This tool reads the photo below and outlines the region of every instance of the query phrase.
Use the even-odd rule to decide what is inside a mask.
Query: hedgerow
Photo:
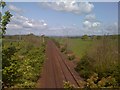
[[[17,42],[12,42],[12,44],[5,43],[3,41],[3,45],[4,44],[2,50],[3,48],[2,57],[2,75],[3,81],[2,79],[3,84],[3,88],[7,88],[11,87],[16,88],[14,87],[21,88],[31,88],[36,86],[36,83],[38,79],[40,76],[40,74],[45,57],[45,46],[46,45],[42,44],[38,47],[35,47],[34,44],[29,43],[27,42],[21,41],[18,46]]]

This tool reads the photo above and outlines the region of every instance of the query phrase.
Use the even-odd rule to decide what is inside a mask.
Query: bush
[[[79,84],[82,85],[80,86],[89,90],[90,89],[91,90],[91,88],[118,88],[118,85],[116,84],[117,82],[115,78],[110,76],[106,77],[101,77],[103,78],[98,77],[98,74],[97,73],[93,73],[86,81],[80,81]],[[65,88],[70,90],[71,89],[75,90],[74,89],[74,88],[78,88],[80,87],[76,87],[73,85],[69,83],[71,82],[64,82],[64,86]]]
[[[28,88],[35,87],[35,85],[40,75],[41,69],[44,61],[45,55],[45,44],[43,44],[39,47],[35,47],[27,42],[22,42],[22,43],[20,42],[19,46],[17,46],[17,42],[13,42],[11,45],[6,43],[4,43],[3,51],[2,56],[3,60],[2,65],[3,63],[2,67],[3,71],[2,69],[2,74],[3,88],[7,87],[10,88],[8,87],[19,88]],[[24,47],[22,46],[25,45]]]
[[[89,38],[89,36],[87,35],[83,35],[81,38],[81,39],[86,40],[90,39]]]
[[[22,87],[29,88],[27,87],[31,88],[29,87],[35,87],[35,83],[36,83],[40,75],[41,68],[44,61],[45,55],[44,56],[45,49],[45,45],[43,45],[39,48],[32,48],[28,53],[24,59],[24,60],[21,64],[20,68],[18,70],[20,74],[20,77],[19,75],[17,86]]]
[[[65,53],[67,50],[67,46],[66,45],[62,45],[60,48],[62,53],[63,51]]]
[[[105,88],[105,87],[109,88],[113,88],[117,86],[116,83],[117,83],[115,79],[116,78],[114,78],[110,76],[109,76],[105,78],[105,77],[100,78],[99,79],[98,74],[94,73],[88,80],[87,78],[86,87],[89,88]]]
[[[118,66],[117,64],[116,69],[115,68],[112,76],[115,77],[116,81],[118,82],[118,86],[120,86],[120,64],[118,62]]]
[[[5,86],[9,87],[15,84],[18,76],[18,71],[17,70],[19,67],[19,65],[16,59],[12,59],[12,58],[15,54],[17,51],[17,50],[14,46],[10,46],[8,47],[3,47],[2,58],[2,75],[3,87],[7,87]]]
[[[75,55],[73,54],[67,54],[69,60],[74,60],[75,59]]]
[[[67,90],[74,90],[75,86],[71,84],[70,84],[69,80],[68,82],[64,82],[64,88]]]
[[[80,76],[81,76],[87,79],[88,77],[89,79],[89,77],[92,73],[92,65],[91,61],[94,61],[86,55],[79,61],[81,62],[78,62],[77,66],[75,68],[76,71],[79,72]]]
[[[120,76],[119,77],[120,73],[120,68],[118,62],[119,64],[118,55],[119,55],[118,50],[118,42],[115,38],[115,40],[104,37],[101,38],[103,39],[96,41],[96,42],[91,48],[91,49],[86,52],[86,53],[81,59],[78,63],[75,69],[78,73],[79,72],[80,75],[86,79],[88,79],[93,73],[97,73],[99,78],[101,78],[105,77],[105,78],[110,76],[115,79],[116,83],[115,81],[116,85],[120,85],[120,78],[119,80]]]

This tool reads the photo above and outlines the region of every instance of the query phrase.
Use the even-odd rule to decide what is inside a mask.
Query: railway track
[[[70,69],[70,67],[66,64],[65,60],[62,56],[58,49],[54,43],[52,43],[54,47],[55,48],[57,48],[54,50],[57,50],[55,51],[59,53],[55,53],[59,55],[56,55],[59,62],[61,66],[63,74],[65,78],[65,81],[68,82],[70,80],[66,78],[69,77],[64,74],[64,68],[63,70],[62,66],[60,62],[61,62],[62,59],[62,61],[66,67],[72,77],[76,84],[73,84],[77,86],[75,87],[80,87],[78,80],[76,78]],[[59,56],[61,59],[61,60],[58,58]],[[72,83],[71,82],[71,84],[72,84]]]
[[[48,39],[46,51],[47,60],[45,62],[42,73],[41,77],[38,81],[38,83],[37,87],[40,88],[63,88],[63,81],[70,82],[70,84],[74,85],[76,87],[80,87],[78,80],[81,80],[75,77],[77,76],[78,77],[80,76],[78,75],[77,75],[72,71],[70,66],[65,62],[69,61],[64,58],[66,57],[63,57],[60,51],[54,43],[53,41],[49,40]]]

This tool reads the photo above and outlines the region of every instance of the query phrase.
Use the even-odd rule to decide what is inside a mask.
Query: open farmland
[[[87,51],[95,42],[94,40],[83,40],[80,38],[66,38],[60,37],[62,38],[55,38],[55,40],[61,44],[66,44],[67,45],[67,49],[73,52],[77,57],[82,58],[82,57]]]
[[[82,57],[87,51],[95,42],[96,41],[88,40],[83,40],[80,38],[72,38],[74,39],[70,38],[68,41],[68,48],[73,51],[74,54],[79,57],[82,58]]]

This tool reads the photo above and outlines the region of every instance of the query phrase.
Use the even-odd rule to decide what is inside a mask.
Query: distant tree
[[[88,40],[89,36],[88,38],[88,35],[83,35],[82,38],[84,40]]]
[[[117,39],[118,37],[118,35],[111,35],[111,37],[110,35],[111,39]]]
[[[11,15],[10,11],[5,11],[3,15],[2,10],[6,5],[6,3],[5,2],[1,0],[0,3],[0,9],[1,7],[0,16],[0,31],[1,29],[0,33],[2,36],[6,33],[6,29],[7,25],[10,21],[11,16],[12,18],[12,13]]]
[[[102,38],[102,36],[97,36],[97,38],[98,40]]]
[[[92,37],[93,40],[96,40],[97,38],[96,34],[95,36],[94,34]]]
[[[28,36],[34,36],[34,34],[33,33],[29,33]]]

